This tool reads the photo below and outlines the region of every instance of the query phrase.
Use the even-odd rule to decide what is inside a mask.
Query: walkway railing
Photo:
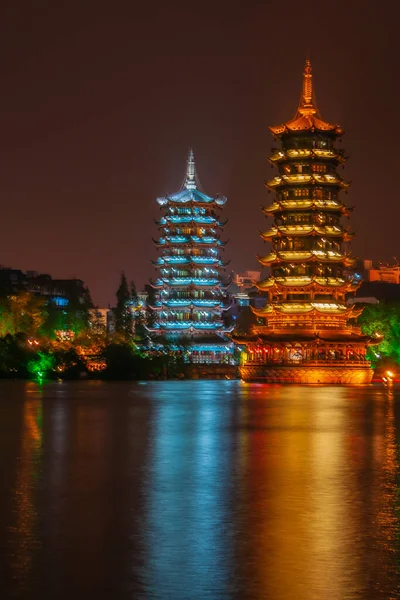
[[[273,361],[257,360],[254,361],[248,361],[245,363],[247,366],[256,365],[286,366],[330,366],[339,367],[348,366],[348,367],[355,366],[371,367],[371,362],[367,360],[295,360],[277,360]]]

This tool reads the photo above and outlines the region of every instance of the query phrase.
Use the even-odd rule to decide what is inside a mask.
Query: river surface
[[[54,382],[44,386],[23,382],[0,382],[0,597],[51,600],[151,600],[295,600],[400,599],[400,390],[378,386],[354,387],[312,387],[245,384],[235,381],[169,381],[152,383]]]

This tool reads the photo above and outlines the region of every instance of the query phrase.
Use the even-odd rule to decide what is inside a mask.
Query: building
[[[255,283],[260,281],[261,277],[261,271],[246,271],[242,273],[235,273],[233,279],[233,283],[237,285],[243,291],[254,287]]]
[[[395,265],[379,264],[378,268],[370,268],[368,272],[368,281],[373,282],[380,282],[396,284],[400,284],[400,266],[396,264]]]
[[[0,266],[0,295],[5,296],[25,292],[29,292],[37,296],[43,297],[57,306],[63,308],[67,306],[71,303],[78,308],[84,304],[91,303],[89,293],[83,281],[77,278],[65,279],[53,279],[49,274],[40,274],[36,271],[26,271],[26,272],[8,267]]]
[[[110,308],[101,308],[97,307],[89,310],[89,324],[94,331],[103,332],[108,332],[108,327]]]
[[[77,309],[82,305],[87,303],[91,304],[89,293],[83,281],[77,278],[65,279],[53,279],[49,274],[39,274],[34,271],[27,271],[27,287],[30,292],[39,296],[45,297],[61,308],[72,305]]]
[[[260,322],[253,327],[251,336],[235,339],[245,344],[247,349],[240,371],[242,379],[296,383],[366,383],[371,381],[372,371],[366,353],[369,340],[353,322],[363,308],[347,305],[346,296],[355,292],[360,283],[348,273],[356,261],[350,256],[349,243],[353,234],[341,223],[341,217],[348,215],[351,210],[339,196],[349,185],[338,175],[337,170],[346,160],[344,151],[337,148],[336,141],[344,135],[341,127],[323,120],[316,106],[310,61],[306,60],[299,108],[293,119],[270,129],[275,139],[279,140],[280,146],[274,149],[270,161],[278,170],[278,174],[265,185],[275,195],[272,202],[263,212],[274,219],[272,227],[261,237],[272,244],[272,250],[267,256],[259,257],[261,265],[270,268],[270,276],[256,286],[268,294],[269,302],[264,308],[253,310]]]
[[[4,297],[13,294],[24,291],[28,291],[28,287],[27,274],[21,270],[10,268],[11,267],[0,266],[0,296]]]
[[[205,363],[230,362],[233,353],[234,345],[226,336],[234,327],[226,325],[225,312],[229,307],[220,271],[227,265],[222,260],[221,255],[226,243],[220,240],[220,234],[225,224],[220,219],[220,211],[226,202],[226,198],[221,196],[211,197],[202,191],[196,172],[193,152],[190,150],[184,184],[178,193],[156,199],[163,213],[157,224],[160,231],[160,237],[154,241],[160,253],[158,260],[153,263],[159,274],[158,279],[152,284],[154,299],[148,298],[151,315],[148,330],[152,333],[153,347],[166,346],[180,350],[185,349],[192,362]]]
[[[366,281],[361,283],[361,287],[357,290],[355,298],[349,300],[350,303],[352,301],[362,303],[376,304],[381,302],[386,303],[396,303],[400,302],[400,285],[393,283],[387,283],[379,281],[374,281],[372,282]]]

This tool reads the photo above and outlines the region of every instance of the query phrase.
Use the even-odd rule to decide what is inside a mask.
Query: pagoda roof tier
[[[305,114],[305,110],[299,110],[296,114],[294,118],[284,123],[274,126],[268,127],[274,136],[279,137],[285,134],[301,132],[315,132],[313,131],[331,133],[338,137],[344,134],[344,132],[340,126],[335,124],[330,123],[321,119],[316,115],[316,111]]]
[[[161,237],[156,241],[153,237],[153,242],[158,246],[170,246],[174,247],[176,245],[180,246],[184,244],[196,245],[209,246],[225,246],[229,241],[222,242],[219,238],[209,236],[205,236],[201,237],[200,236],[180,235],[170,236]]]
[[[284,344],[319,343],[319,342],[336,344],[339,343],[351,344],[356,343],[371,344],[371,338],[367,336],[354,332],[349,331],[337,332],[322,332],[308,333],[304,332],[292,333],[275,333],[272,331],[268,334],[261,333],[245,336],[233,336],[232,339],[237,343],[242,344],[258,342],[270,344],[280,343]]]
[[[163,283],[159,281],[155,282],[153,282],[150,278],[149,282],[150,286],[154,289],[162,289],[163,287]]]
[[[152,265],[161,266],[165,264],[172,265],[190,265],[190,267],[195,266],[213,266],[226,267],[230,261],[224,262],[218,258],[210,257],[178,256],[180,257],[172,256],[163,256],[159,257],[157,261],[152,261]]]
[[[197,265],[189,263],[183,267],[180,265],[171,264],[161,265],[157,265],[164,276],[169,277],[175,277],[178,269],[184,269],[187,277],[193,277],[193,271],[200,271],[203,273],[200,275],[194,275],[197,277],[203,277],[210,278],[219,276],[219,269],[211,266]],[[182,272],[177,275],[182,277]]]
[[[359,287],[359,283],[352,281],[347,281],[341,278],[329,277],[319,277],[315,276],[311,277],[304,276],[292,277],[274,277],[272,276],[267,279],[260,282],[255,282],[255,286],[261,291],[268,290],[272,290],[272,288],[280,288],[284,289],[291,288],[307,288],[307,291],[313,289],[339,289],[345,292],[353,291]]]
[[[339,125],[330,123],[322,119],[315,102],[315,95],[313,90],[311,62],[307,58],[303,75],[303,83],[300,101],[296,114],[291,120],[276,126],[269,127],[274,136],[279,137],[286,134],[290,134],[302,132],[306,133],[315,131],[323,133],[328,133],[336,137],[340,136],[344,133],[342,129]]]
[[[349,241],[354,235],[354,234],[337,226],[331,226],[327,225],[318,227],[314,225],[290,225],[288,226],[274,226],[269,231],[260,233],[262,238],[266,240],[268,239],[289,236],[323,236],[343,238],[344,241]]]
[[[223,323],[222,321],[214,322],[199,322],[189,321],[185,322],[177,321],[160,321],[150,328],[147,329],[152,332],[169,331],[177,331],[181,332],[184,331],[190,333],[200,331],[206,331],[217,332],[223,334],[232,332],[235,326],[224,327]]]
[[[189,337],[183,336],[183,338],[172,340],[169,336],[169,340],[173,342],[174,349],[189,350],[210,350],[214,349],[218,351],[223,350],[233,350],[233,343],[229,336],[229,339],[225,337],[223,332],[220,336],[219,331],[203,332],[195,331]],[[159,330],[146,327],[148,331],[156,333],[152,338],[152,343],[151,348],[158,349],[156,344],[160,344],[160,349],[165,349],[165,343],[166,339]],[[171,332],[167,332],[169,335]]]
[[[317,250],[311,251],[290,251],[272,252],[268,255],[264,257],[257,257],[259,262],[264,266],[269,266],[273,264],[292,262],[298,263],[309,262],[332,263],[340,263],[347,267],[349,267],[355,264],[356,260],[351,258],[347,255],[338,252]]]
[[[266,215],[270,216],[277,212],[280,212],[296,210],[313,210],[333,212],[339,212],[344,215],[348,215],[353,209],[353,207],[348,207],[339,202],[332,200],[301,199],[300,199],[294,200],[286,200],[274,201],[269,207],[263,207],[263,211]]]
[[[355,308],[355,305],[352,306],[342,305],[338,303],[326,303],[310,302],[300,303],[290,302],[284,303],[266,305],[265,307],[258,309],[251,307],[254,314],[259,317],[268,317],[280,314],[281,315],[314,315],[319,314],[345,316],[348,318],[352,318],[357,316],[362,313],[363,308]]]
[[[175,304],[174,301],[168,300],[162,300],[161,303],[151,307],[154,310],[166,310],[171,311],[183,309],[191,309],[196,314],[204,311],[208,312],[213,310],[217,314],[222,311],[227,311],[232,307],[232,303],[228,305],[224,305],[221,301],[216,301],[212,304],[205,305],[195,301],[189,299],[182,304]]]
[[[219,279],[213,278],[189,277],[175,277],[171,278],[163,278],[162,280],[163,284],[174,286],[182,286],[195,285],[196,287],[201,286],[199,287],[206,286],[210,286],[214,287],[220,285],[221,283]]]
[[[324,185],[335,186],[346,190],[350,185],[350,183],[345,183],[343,179],[336,175],[330,174],[309,174],[297,173],[299,174],[281,175],[275,176],[273,179],[265,182],[266,187],[270,189],[276,189],[290,185]]]
[[[198,257],[192,256],[191,258],[191,262],[196,265],[211,265],[215,264],[215,260],[217,260],[218,261],[220,266],[225,266],[229,265],[230,261],[228,261],[224,262],[219,259],[215,259],[211,257]]]
[[[227,197],[221,196],[211,197],[197,189],[186,190],[188,189],[183,189],[175,194],[157,198],[157,201],[160,206],[173,205],[185,205],[192,204],[198,206],[206,206],[215,205],[219,207],[224,205],[227,201]]]
[[[222,222],[213,217],[204,217],[182,216],[167,216],[169,215],[163,217],[159,220],[155,220],[156,225],[160,227],[173,226],[184,224],[186,226],[190,225],[195,226],[201,225],[222,228],[226,225],[227,221]]]
[[[176,291],[188,291],[197,290],[199,291],[204,290],[217,292],[221,294],[221,290],[225,290],[225,289],[229,284],[218,282],[218,284],[211,285],[197,284],[192,283],[192,284],[183,283],[179,284],[177,283],[173,285],[166,283],[168,282],[163,282],[162,284],[153,286],[159,289],[168,287],[175,292]]]
[[[161,300],[160,304],[156,304],[156,309],[164,307],[180,309],[178,308],[194,308],[205,309],[224,308],[223,303],[219,300],[212,300],[200,299],[196,300],[192,299],[169,299],[165,300]]]
[[[325,149],[274,149],[272,155],[268,160],[274,164],[291,160],[297,160],[307,158],[321,160],[335,161],[338,163],[344,163],[347,159],[344,155],[344,151],[341,149],[333,149],[329,150]]]

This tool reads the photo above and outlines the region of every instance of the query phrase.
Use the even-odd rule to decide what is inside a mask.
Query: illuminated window
[[[307,188],[295,188],[293,191],[294,198],[295,197],[308,198],[309,196],[309,189]]]
[[[327,166],[324,164],[313,164],[312,167],[312,171],[315,173],[326,173],[327,171]]]

